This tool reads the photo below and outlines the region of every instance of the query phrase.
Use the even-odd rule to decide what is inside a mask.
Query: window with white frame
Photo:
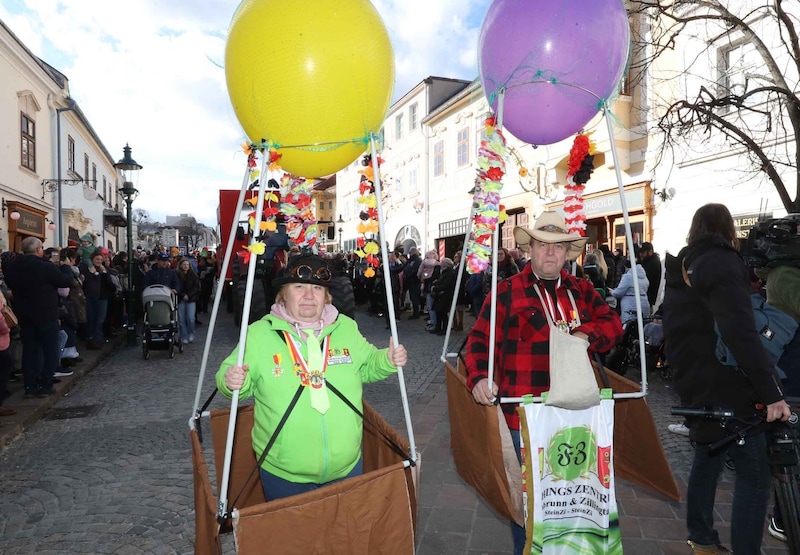
[[[88,154],[84,154],[84,170],[83,179],[86,183],[89,179],[89,158]]]
[[[74,138],[68,135],[68,150],[67,154],[68,170],[75,173],[75,143]]]
[[[443,175],[444,171],[444,141],[440,140],[434,144],[433,165],[433,173],[434,177],[438,177]]]
[[[21,165],[26,168],[32,171],[36,171],[35,122],[24,113],[21,113]]]
[[[97,171],[96,164],[92,163],[92,185],[94,190],[97,190]]]
[[[408,177],[408,181],[407,188],[409,196],[417,194],[418,190],[417,168],[415,166],[409,170]]]
[[[721,50],[718,55],[719,63],[719,96],[731,95],[742,95],[747,87],[747,82],[754,74],[758,73],[758,68],[764,66],[760,56],[751,42],[744,41]]]
[[[395,180],[395,191],[397,199],[402,199],[404,195],[404,182],[403,175],[404,174],[400,173]]]
[[[400,140],[403,136],[403,113],[396,115],[395,122],[395,138]]]
[[[458,140],[457,147],[457,162],[458,168],[469,164],[469,127],[465,127],[458,131],[457,140]]]
[[[418,103],[414,103],[409,106],[409,130],[412,131],[416,129],[418,125]]]

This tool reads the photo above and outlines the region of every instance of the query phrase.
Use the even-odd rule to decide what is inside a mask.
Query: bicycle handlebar
[[[733,411],[716,407],[691,408],[685,407],[672,407],[671,414],[679,416],[698,417],[720,420],[730,419],[734,417]]]
[[[731,421],[736,421],[743,425],[729,435],[710,445],[708,450],[713,453],[724,447],[734,441],[744,441],[748,432],[759,426],[766,424],[766,415],[763,413],[752,420],[747,420],[735,417],[733,411],[717,407],[689,408],[691,407],[672,407],[671,412],[674,415],[689,417],[697,417],[715,420],[719,420],[723,428],[726,428]],[[792,410],[788,421],[776,421],[770,424],[783,424],[793,429],[800,422],[800,418],[796,411]]]

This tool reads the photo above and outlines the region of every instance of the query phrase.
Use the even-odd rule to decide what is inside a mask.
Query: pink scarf
[[[338,316],[339,312],[333,305],[327,304],[323,307],[323,311],[320,320],[312,324],[299,322],[289,314],[284,305],[276,303],[272,305],[270,313],[277,318],[284,320],[294,327],[296,333],[301,340],[306,341],[308,337],[308,333],[303,330],[308,330],[313,327],[312,331],[315,333],[315,337],[319,337],[319,335],[324,328],[332,324]]]

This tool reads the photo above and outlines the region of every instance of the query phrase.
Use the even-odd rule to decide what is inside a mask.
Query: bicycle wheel
[[[776,500],[779,506],[789,549],[790,555],[800,555],[800,490],[796,467],[784,468],[774,475],[776,491]]]

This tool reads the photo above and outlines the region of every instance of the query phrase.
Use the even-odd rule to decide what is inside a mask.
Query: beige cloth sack
[[[550,389],[543,404],[571,410],[582,410],[600,404],[600,397],[594,372],[587,353],[589,343],[584,339],[559,330],[553,321],[549,311],[544,310],[550,328],[549,347],[550,371]],[[568,295],[577,319],[578,327],[580,324],[579,314],[572,293],[568,290]],[[534,285],[535,291],[544,308],[546,306],[538,287]]]
[[[549,345],[550,351],[550,389],[543,404],[573,410],[580,410],[601,404],[599,390],[595,379],[595,375],[587,354],[589,343],[585,339],[562,332],[551,325]]]

